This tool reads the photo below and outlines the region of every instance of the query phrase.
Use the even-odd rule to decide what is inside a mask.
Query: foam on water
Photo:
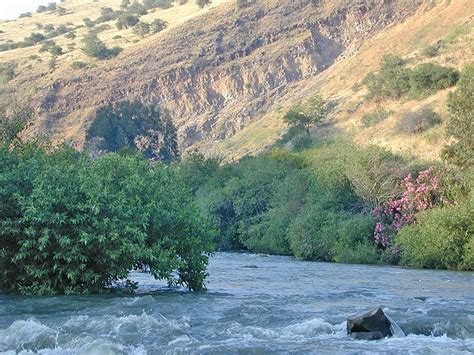
[[[324,354],[347,353],[422,354],[474,354],[474,301],[470,295],[474,294],[474,274],[466,273],[421,271],[369,266],[316,263],[303,263],[290,258],[239,254],[218,254],[210,263],[209,292],[189,293],[178,290],[164,290],[162,284],[143,274],[135,275],[145,286],[139,290],[145,293],[131,297],[109,296],[25,298],[0,295],[0,353],[13,354],[125,354],[251,353],[313,353]],[[351,314],[369,309],[382,303],[385,311],[401,328],[394,330],[396,337],[373,342],[354,340],[347,336],[345,319]],[[258,268],[244,268],[250,264]]]

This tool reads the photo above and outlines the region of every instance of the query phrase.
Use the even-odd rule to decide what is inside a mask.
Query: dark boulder
[[[381,308],[376,308],[364,313],[358,314],[351,316],[347,319],[347,332],[352,336],[356,339],[367,340],[371,340],[380,339],[386,337],[391,337],[394,335],[391,328],[391,322],[387,316],[386,316]]]

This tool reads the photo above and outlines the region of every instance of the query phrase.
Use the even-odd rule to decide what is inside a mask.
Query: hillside
[[[90,59],[83,54],[81,39],[89,30],[82,24],[83,17],[98,18],[101,7],[119,8],[120,0],[84,1],[67,0],[61,4],[67,11],[65,15],[45,13],[0,24],[0,43],[19,40],[38,30],[35,23],[70,24],[76,27],[76,38],[72,40],[63,35],[53,39],[67,52],[58,58],[51,69],[48,64],[50,53],[38,53],[39,45],[0,52],[0,62],[15,62],[17,75],[2,88],[2,98],[12,91],[31,93],[38,118],[33,133],[46,133],[58,142],[69,141],[82,148],[85,132],[97,107],[109,102],[138,98],[147,103],[160,104],[170,115],[177,126],[182,149],[197,146],[212,154],[220,154],[229,159],[257,152],[272,143],[286,129],[280,118],[291,104],[318,91],[334,105],[330,123],[353,134],[357,142],[381,144],[395,150],[427,158],[436,157],[442,142],[443,125],[428,133],[408,137],[397,133],[393,128],[402,113],[425,103],[433,103],[434,108],[444,115],[447,91],[421,100],[389,101],[375,104],[364,100],[366,92],[361,82],[367,73],[376,70],[384,53],[391,52],[406,56],[412,64],[429,60],[461,68],[473,55],[472,33],[474,5],[470,0],[438,1],[418,1],[400,0],[387,2],[339,0],[335,1],[283,0],[265,0],[239,10],[234,1],[214,0],[212,6],[201,9],[192,2],[163,10],[157,8],[142,18],[147,21],[160,18],[169,22],[168,29],[141,39],[129,29],[118,31],[112,21],[98,35],[109,46],[119,46],[124,49],[117,58],[105,60]],[[381,105],[395,111],[391,117],[375,127],[363,128],[360,123],[361,115]],[[446,44],[435,58],[426,58],[420,53],[423,48],[444,37]],[[79,60],[87,64],[86,68],[72,69],[71,63]]]

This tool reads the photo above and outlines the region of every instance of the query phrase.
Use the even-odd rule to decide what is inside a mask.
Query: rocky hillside
[[[319,90],[337,106],[333,117],[344,128],[350,128],[343,113],[360,109],[361,94],[350,89],[369,71],[375,69],[383,47],[387,50],[401,43],[378,42],[372,57],[367,43],[392,31],[407,31],[406,24],[416,18],[439,16],[440,11],[450,12],[464,8],[461,17],[446,26],[445,31],[451,30],[455,23],[463,20],[474,7],[470,0],[430,1],[397,0],[389,1],[363,0],[262,0],[242,9],[237,8],[234,0],[215,2],[213,7],[203,10],[194,9],[191,15],[180,19],[176,11],[178,4],[171,9],[156,12],[175,11],[172,24],[167,30],[131,44],[115,59],[93,61],[86,68],[72,69],[67,61],[55,69],[22,71],[2,89],[5,96],[8,90],[18,90],[35,84],[32,102],[38,102],[35,108],[38,116],[35,132],[47,133],[59,141],[67,140],[79,147],[83,146],[84,135],[96,108],[108,102],[138,98],[147,103],[159,104],[169,113],[178,128],[181,147],[185,149],[194,146],[236,157],[257,151],[273,140],[284,128],[279,119],[286,106],[296,100]],[[8,52],[0,52],[0,61],[14,60]],[[7,34],[9,22],[0,26]],[[15,59],[25,49],[17,49]],[[408,53],[407,46],[402,46],[401,51]],[[393,34],[384,40],[394,40]],[[398,38],[404,44],[406,39]]]

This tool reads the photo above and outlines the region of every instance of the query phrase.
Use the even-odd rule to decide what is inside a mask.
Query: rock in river
[[[349,317],[347,320],[347,331],[353,338],[363,340],[372,340],[381,339],[385,337],[392,337],[394,334],[392,330],[393,328],[390,320],[385,314],[381,308],[375,308],[367,312],[354,315]]]

